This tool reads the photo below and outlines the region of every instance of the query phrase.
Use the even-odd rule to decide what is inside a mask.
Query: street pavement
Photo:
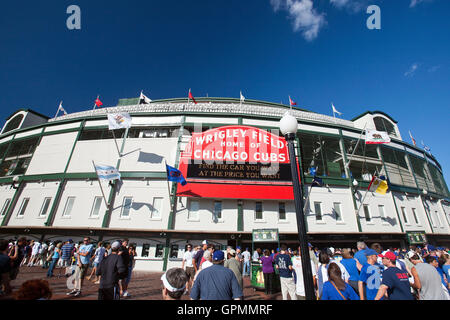
[[[98,294],[98,285],[86,279],[84,281],[82,291],[82,295],[78,297],[68,296],[65,294],[70,291],[67,286],[67,279],[63,272],[61,277],[56,276],[61,272],[59,268],[54,270],[54,277],[50,278],[46,278],[47,269],[37,266],[32,267],[22,266],[16,280],[10,281],[13,288],[13,293],[20,288],[21,284],[25,281],[33,279],[43,279],[48,281],[52,292],[52,300],[97,300]],[[131,296],[123,299],[130,300],[162,300],[161,288],[162,284],[160,278],[164,272],[151,272],[133,271],[131,281],[128,290]],[[249,277],[244,277],[244,300],[281,300],[281,292],[267,297],[262,291],[257,290],[255,291],[251,285]],[[0,297],[0,300],[14,298],[10,295]],[[183,295],[181,300],[190,300],[189,295]],[[88,276],[91,271],[89,268]]]

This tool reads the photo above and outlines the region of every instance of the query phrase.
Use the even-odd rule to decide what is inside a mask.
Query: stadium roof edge
[[[38,116],[46,119],[50,119],[50,117],[37,112],[31,109],[25,108],[21,108],[12,113],[11,115],[6,118],[6,122],[19,112],[23,111],[32,113]]]
[[[235,102],[240,103],[240,98],[218,97],[196,97],[195,100],[199,102],[223,102],[227,103]],[[243,104],[251,102],[251,103],[255,103],[263,105],[272,106],[276,106],[286,108],[290,108],[290,106],[278,103],[269,102],[260,100],[249,99],[245,99]],[[139,103],[139,97],[135,98],[127,98],[119,99],[117,106],[133,105]],[[171,102],[176,102],[178,103],[183,102],[187,102],[187,98],[171,98],[169,99],[164,99],[152,100],[152,104],[153,103],[165,102],[163,103]],[[315,112],[305,109],[294,107],[292,108],[301,111],[315,113]]]

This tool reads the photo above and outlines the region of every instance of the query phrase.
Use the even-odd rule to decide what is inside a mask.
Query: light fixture
[[[19,181],[19,176],[14,176],[12,180],[12,185],[10,186],[14,189],[18,189],[20,187],[16,186],[16,183],[20,182]]]

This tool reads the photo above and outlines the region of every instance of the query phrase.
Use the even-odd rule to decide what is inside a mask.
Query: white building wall
[[[5,186],[0,186],[0,221],[2,221],[4,217],[3,213],[6,214],[7,207],[4,206],[10,204],[14,195],[16,190],[12,188],[11,189],[11,185],[3,185]],[[9,202],[6,201],[9,199]]]
[[[74,152],[67,171],[68,173],[81,172],[94,172],[94,168],[92,162],[93,160],[97,164],[116,166],[119,158],[118,152],[113,139],[107,139],[103,140],[99,140],[77,141]],[[118,140],[119,148],[121,147],[121,140]]]
[[[115,200],[114,207],[111,214],[110,223],[110,228],[131,229],[137,229],[162,230],[167,229],[170,209],[170,200],[168,196],[168,190],[167,181],[162,181],[150,180],[148,181],[123,179],[123,184],[120,188]],[[160,217],[152,217],[154,198],[162,198],[160,210]],[[126,197],[131,197],[132,201],[131,208],[127,216],[124,213],[124,201]],[[106,196],[108,197],[109,192]]]
[[[41,142],[37,147],[27,170],[27,175],[38,174],[63,173],[69,158],[73,145],[77,136],[77,132],[71,132],[69,133],[59,134],[44,136],[42,137]]]
[[[103,201],[101,204],[98,216],[91,216],[91,213],[95,197],[101,197],[102,194],[97,180],[73,180],[67,182],[64,190],[57,210],[55,214],[53,226],[57,227],[80,228],[97,228],[101,227],[104,215],[107,207]],[[74,198],[72,210],[70,212],[64,212],[69,197]],[[102,182],[102,186],[107,198],[108,197],[110,188],[107,183]]]
[[[59,182],[51,181],[45,182],[34,182],[26,184],[16,204],[9,221],[8,226],[44,226],[51,208],[55,199],[55,195],[59,186]],[[40,212],[46,197],[51,198],[50,206],[47,211],[46,215],[40,215]],[[25,198],[29,198],[29,201],[23,216],[18,216],[20,209]]]
[[[237,229],[237,200],[231,199],[208,199],[182,198],[181,203],[178,203],[177,207],[177,211],[175,219],[175,230],[207,232],[215,231],[222,232],[235,232]],[[215,220],[213,215],[214,209],[214,201],[222,201],[222,219],[218,220]],[[189,212],[191,205],[191,201],[199,201],[199,209],[195,216]]]
[[[400,223],[390,191],[383,195],[375,192],[368,192],[363,204],[367,204],[369,209],[370,216],[370,220],[365,218],[364,209],[361,205],[361,201],[367,191],[362,189],[359,193],[361,196],[361,200],[357,200],[357,204],[359,209],[359,214],[362,230],[363,232],[380,233],[401,233]],[[379,206],[384,206],[384,212],[385,218],[381,217]]]
[[[353,202],[350,189],[345,187],[314,187],[311,189],[308,185],[308,193],[310,189],[311,191],[308,202],[304,210],[308,225],[308,231],[311,232],[329,233],[344,232],[358,232],[358,230]],[[320,203],[321,212],[322,216],[322,220],[316,220],[315,203]],[[339,204],[342,219],[338,220],[334,208],[334,203]],[[309,195],[306,193],[306,197]]]
[[[406,196],[405,194],[394,192],[393,194],[399,215],[405,232],[408,231],[420,231],[431,232],[424,208],[421,202],[420,196]],[[406,222],[403,216],[402,207],[405,208]],[[415,210],[418,222],[417,224],[414,217],[413,210]]]
[[[450,229],[443,210],[438,201],[431,201],[427,199],[424,202],[424,206],[426,210],[427,210],[431,221],[432,229],[433,233],[439,234],[450,233]]]

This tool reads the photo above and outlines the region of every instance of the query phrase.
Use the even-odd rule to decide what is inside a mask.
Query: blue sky
[[[206,0],[184,1],[61,1],[45,1],[5,2],[0,13],[0,119],[4,119],[19,108],[29,108],[52,117],[61,99],[68,113],[89,109],[98,94],[106,106],[115,105],[119,98],[137,97],[141,90],[152,99],[186,97],[189,87],[195,96],[238,97],[241,89],[246,98],[287,103],[289,94],[301,107],[320,113],[331,115],[330,102],[334,103],[344,119],[350,119],[368,110],[381,110],[397,120],[404,140],[410,142],[407,130],[411,130],[419,145],[422,139],[429,146],[443,168],[446,181],[450,181],[450,153],[447,140],[450,100],[450,30],[448,26],[450,0]],[[381,10],[381,30],[370,30],[366,27],[367,5],[377,4]],[[81,8],[81,30],[70,30],[66,27],[67,7],[74,4]]]

